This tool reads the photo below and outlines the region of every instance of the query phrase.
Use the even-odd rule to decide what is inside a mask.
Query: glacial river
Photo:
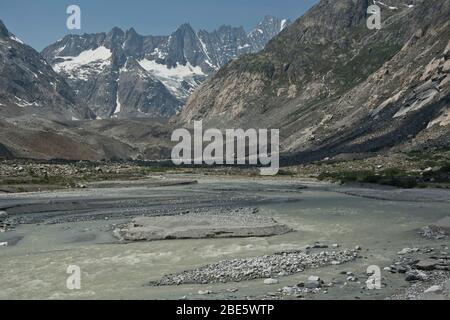
[[[12,231],[0,234],[0,242],[8,242],[9,246],[0,248],[0,299],[179,299],[183,297],[190,299],[243,298],[260,296],[303,281],[312,275],[319,275],[326,283],[335,280],[346,282],[342,271],[350,271],[361,277],[361,283],[336,285],[326,293],[307,295],[307,299],[381,299],[403,290],[408,285],[401,274],[383,274],[384,289],[374,292],[361,290],[366,280],[365,275],[368,266],[377,265],[383,268],[390,265],[400,249],[427,246],[443,246],[449,243],[423,239],[418,233],[418,229],[449,215],[450,203],[439,201],[410,201],[373,199],[378,190],[362,190],[372,198],[345,194],[343,187],[321,183],[300,181],[288,178],[272,179],[254,179],[206,177],[191,177],[199,180],[198,184],[148,188],[143,184],[69,191],[0,195],[0,208],[23,222]],[[251,207],[259,208],[259,214],[268,216],[296,230],[285,235],[263,238],[176,240],[119,244],[111,234],[111,226],[128,221],[134,216],[155,212],[169,214],[198,207],[206,208]],[[317,241],[330,245],[337,243],[343,248],[361,247],[362,258],[350,263],[311,270],[291,276],[281,278],[279,285],[265,286],[262,279],[247,282],[207,285],[187,285],[167,287],[151,287],[147,285],[150,280],[157,280],[166,274],[176,273],[226,259],[259,256],[287,250],[300,250]],[[81,290],[69,290],[66,285],[67,269],[71,264],[81,268]],[[213,294],[206,296],[199,295],[199,290],[211,290]],[[232,294],[227,289],[239,289]]]

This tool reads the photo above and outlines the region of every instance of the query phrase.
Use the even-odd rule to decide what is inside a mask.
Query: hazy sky
[[[67,18],[66,9],[69,5],[75,4],[81,6],[82,18],[82,33],[106,32],[116,26],[126,29],[134,27],[138,33],[146,35],[166,35],[173,31],[182,23],[189,22],[196,30],[201,29],[212,30],[223,24],[242,26],[249,32],[266,14],[294,20],[319,0],[128,0],[124,1],[114,0],[81,0],[77,1],[55,0],[0,0],[0,18],[5,23],[9,30],[30,45],[39,50],[72,32],[65,27]]]

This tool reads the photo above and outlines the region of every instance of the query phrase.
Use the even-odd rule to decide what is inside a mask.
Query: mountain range
[[[116,28],[107,33],[76,35],[69,35],[44,49],[41,53],[58,74],[62,76],[74,90],[77,98],[82,104],[86,104],[100,118],[170,117],[183,107],[187,99],[198,85],[230,61],[242,55],[261,51],[269,40],[290,24],[290,21],[267,16],[248,35],[242,27],[223,26],[212,32],[201,30],[197,32],[188,24],[183,24],[169,36],[141,36],[133,28],[126,31]]]
[[[132,29],[125,31],[115,28],[107,34],[68,36],[45,49],[41,55],[21,42],[0,23],[0,157],[83,159],[167,159],[171,149],[170,134],[174,128],[192,126],[194,120],[203,120],[203,128],[267,128],[280,129],[282,163],[286,165],[331,159],[351,159],[357,157],[411,151],[429,151],[450,146],[450,0],[383,0],[322,0],[293,23],[268,17],[248,34],[241,28],[222,27],[213,32],[195,31],[186,23],[170,36],[140,36]],[[374,30],[367,28],[368,7],[374,3],[381,7],[382,29]]]

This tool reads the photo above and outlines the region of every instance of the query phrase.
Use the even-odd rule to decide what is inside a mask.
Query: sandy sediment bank
[[[113,233],[120,241],[149,241],[179,239],[227,238],[246,237],[264,237],[284,234],[293,231],[287,225],[280,224],[273,219],[268,217],[263,217],[255,214],[256,209],[247,208],[243,209],[214,212],[213,210],[200,213],[187,213],[183,215],[147,217],[139,217],[134,219],[129,223],[116,228]]]
[[[338,188],[333,188],[333,191],[350,195],[373,199],[396,201],[423,202],[450,202],[450,190],[442,189],[401,189],[397,188],[380,186],[367,187],[358,187],[342,186]]]

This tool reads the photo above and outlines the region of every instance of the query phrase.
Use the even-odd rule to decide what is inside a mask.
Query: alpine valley
[[[450,300],[450,0],[360,0],[182,1],[131,1],[116,1],[106,15],[103,4],[92,10],[101,25],[128,25],[131,18],[137,30],[114,28],[106,33],[68,35],[39,53],[17,37],[29,37],[24,12],[14,15],[13,8],[21,10],[24,2],[2,1],[1,19],[18,23],[18,30],[9,30],[0,21],[0,300],[85,300],[155,300],[150,311],[167,313],[163,300],[178,301],[168,313],[208,318],[212,315],[271,315],[292,304],[293,312],[304,311],[295,301],[316,300]],[[171,35],[139,35],[137,15],[157,28],[193,11],[203,25],[222,19],[246,18],[256,12],[291,15],[296,10],[303,15],[294,21],[267,16],[249,32],[240,27],[223,26],[214,31],[197,30],[183,23]],[[28,13],[41,18],[43,11],[51,14],[57,1],[43,0]],[[152,14],[161,15],[161,26],[147,14],[156,7]],[[88,17],[88,4],[96,1],[78,1]],[[219,301],[203,308],[198,301]],[[276,300],[290,301],[286,304],[264,303]],[[34,31],[44,35],[39,24]]]
[[[171,148],[170,135],[174,128],[191,127],[194,120],[203,120],[204,128],[255,128],[280,129],[282,164],[306,163],[328,159],[354,159],[373,155],[448,149],[450,142],[450,18],[450,2],[446,0],[386,0],[382,2],[365,0],[322,0],[294,22],[268,16],[249,34],[242,28],[223,26],[212,32],[196,31],[188,24],[183,24],[170,36],[141,36],[133,29],[124,31],[116,27],[108,33],[69,35],[44,49],[41,55],[24,44],[2,25],[0,31],[0,74],[1,152],[4,157],[83,159],[167,159]],[[378,30],[367,29],[368,7],[378,3],[382,14],[382,28]]]
[[[172,129],[167,120],[183,107],[187,99],[197,86],[231,60],[243,55],[262,50],[269,40],[290,24],[289,20],[266,16],[249,34],[241,27],[223,26],[212,32],[201,30],[197,32],[188,24],[183,24],[170,36],[141,36],[133,29],[125,31],[115,27],[108,33],[69,35],[39,53],[19,39],[0,22],[0,157],[15,158],[86,160],[119,159],[167,159],[170,155],[170,134]]]

